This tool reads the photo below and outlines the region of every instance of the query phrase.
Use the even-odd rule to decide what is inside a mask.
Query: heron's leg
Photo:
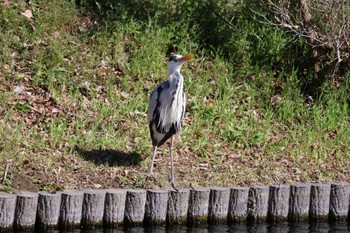
[[[155,157],[157,153],[157,146],[155,146],[154,149],[154,151],[151,164],[150,171],[150,173],[149,171],[151,177],[153,178],[155,182],[159,184],[159,186],[161,186],[160,182],[157,180],[153,173],[153,169]]]
[[[153,176],[153,170],[154,162],[157,151],[157,146],[154,146],[154,151],[151,164],[150,171],[150,175]]]
[[[178,191],[178,190],[175,185],[174,169],[173,162],[173,146],[175,139],[174,135],[173,137],[172,135],[171,142],[170,150],[171,158],[171,174],[170,183],[175,190]]]

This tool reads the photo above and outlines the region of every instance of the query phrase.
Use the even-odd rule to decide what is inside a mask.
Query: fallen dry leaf
[[[24,12],[20,14],[26,17],[26,18],[30,19],[34,16],[33,15],[31,10],[27,10]]]
[[[19,86],[16,86],[14,90],[14,93],[19,94],[21,94],[23,92],[24,88]]]
[[[51,194],[56,194],[57,192],[58,191],[54,188],[51,189],[47,191],[47,192]]]

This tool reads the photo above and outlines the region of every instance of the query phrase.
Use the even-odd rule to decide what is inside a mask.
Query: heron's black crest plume
[[[172,61],[177,61],[177,57],[173,55],[169,57],[169,62]]]

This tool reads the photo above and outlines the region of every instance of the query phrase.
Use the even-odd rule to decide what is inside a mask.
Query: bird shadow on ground
[[[132,166],[139,165],[141,160],[141,155],[135,152],[130,153],[126,153],[126,152],[108,149],[97,149],[87,150],[81,149],[78,145],[74,145],[73,151],[77,153],[86,160],[92,162],[97,165],[102,164],[108,164],[108,166]]]

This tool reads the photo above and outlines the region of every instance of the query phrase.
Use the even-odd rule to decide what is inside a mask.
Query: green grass
[[[8,192],[21,189],[36,190],[100,187],[154,187],[146,177],[152,152],[147,123],[146,112],[150,94],[156,85],[167,78],[166,57],[169,51],[181,54],[194,54],[194,58],[183,67],[186,95],[188,100],[181,141],[177,143],[177,154],[175,159],[177,180],[181,186],[187,186],[191,183],[195,186],[220,186],[338,180],[349,181],[349,138],[350,132],[348,99],[349,73],[337,86],[327,81],[322,87],[322,94],[307,105],[308,96],[303,93],[300,72],[284,59],[285,48],[291,47],[288,35],[283,32],[253,23],[243,17],[238,19],[236,32],[231,34],[231,57],[227,57],[225,46],[208,48],[208,39],[204,44],[195,36],[198,25],[190,29],[178,22],[163,24],[156,17],[143,20],[125,15],[117,19],[100,18],[86,10],[76,7],[73,1],[34,1],[27,4],[23,1],[1,5],[1,23],[0,48],[2,52],[0,59],[0,175],[4,170],[6,160],[13,159],[6,182],[0,185],[0,189]],[[165,145],[156,162],[156,175],[165,187],[170,171],[168,149]],[[33,18],[29,19],[19,14],[27,9],[33,10]],[[25,90],[20,94],[13,92],[18,85]],[[276,70],[273,65],[279,62],[283,66]]]

